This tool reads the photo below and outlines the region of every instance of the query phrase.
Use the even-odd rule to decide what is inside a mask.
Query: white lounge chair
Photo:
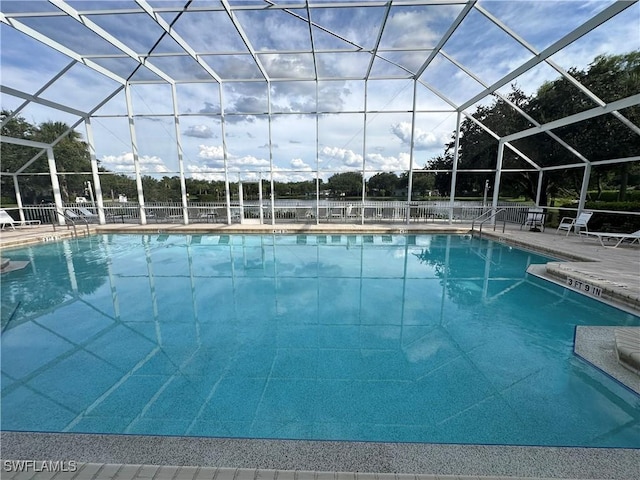
[[[79,212],[80,216],[84,217],[87,221],[98,221],[98,215],[92,212],[88,209],[83,207],[78,207],[77,210]]]
[[[10,216],[6,210],[0,208],[0,223],[2,230],[7,225],[11,226],[14,231],[16,226],[20,227],[36,225],[40,225],[40,220],[27,220],[23,221],[15,220]]]
[[[93,214],[95,216],[87,216],[83,214],[80,214],[76,211],[69,208],[65,210],[65,216],[69,219],[74,222],[83,221],[87,223],[93,221],[97,221],[98,217],[97,215]]]
[[[600,242],[603,247],[615,248],[619,246],[623,241],[627,240],[631,240],[630,245],[636,242],[640,243],[640,230],[637,231],[629,234],[623,233],[594,232],[585,232],[585,235],[596,237]],[[614,240],[616,243],[613,245],[605,245],[604,241],[605,239],[610,240]]]
[[[572,229],[577,233],[580,233],[582,228],[588,233],[588,223],[594,212],[582,212],[577,218],[565,217],[562,218],[558,227],[556,234],[562,230],[566,230],[566,235],[568,236]]]

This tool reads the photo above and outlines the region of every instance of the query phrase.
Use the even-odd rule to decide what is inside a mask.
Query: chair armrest
[[[560,220],[560,224],[567,223],[571,223],[571,224],[575,223],[575,218],[569,217],[564,217]],[[568,220],[570,222],[565,222]]]

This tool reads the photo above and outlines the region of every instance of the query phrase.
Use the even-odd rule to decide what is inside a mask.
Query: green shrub
[[[616,189],[611,191],[602,191],[598,199],[596,200],[598,196],[597,191],[592,191],[588,192],[589,198],[593,200],[590,201],[607,202],[618,202],[618,197],[619,193]],[[626,195],[625,202],[640,202],[640,190],[627,190]]]

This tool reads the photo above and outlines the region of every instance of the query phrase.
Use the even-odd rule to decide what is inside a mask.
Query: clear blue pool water
[[[640,448],[640,398],[572,353],[575,325],[640,325],[639,318],[526,274],[527,265],[550,259],[493,242],[448,235],[386,236],[356,235],[259,236],[113,235],[22,248],[3,253],[14,260],[30,260],[29,268],[2,275],[2,430],[370,441],[626,447]]]

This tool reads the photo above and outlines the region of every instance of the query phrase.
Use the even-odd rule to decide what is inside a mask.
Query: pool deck
[[[640,468],[640,449],[628,449],[516,446],[415,444],[303,441],[134,436],[130,435],[93,435],[2,432],[2,459],[61,460],[78,462],[75,472],[58,472],[54,479],[144,479],[289,480],[398,480],[529,478],[637,479]],[[565,286],[570,279],[601,288],[600,300],[640,315],[640,245],[623,244],[616,248],[604,248],[597,239],[560,234],[548,228],[544,233],[520,230],[519,226],[507,226],[506,231],[483,230],[483,236],[563,260],[532,269],[530,273]],[[313,225],[305,224],[249,225],[198,224],[192,225],[163,224],[141,225],[115,224],[91,227],[91,233],[141,233],[230,234],[235,233],[310,234],[336,233],[345,234],[469,233],[472,225],[419,223],[374,225],[330,224]],[[46,226],[0,231],[0,248],[3,258],[10,258],[10,247],[71,237],[71,230]],[[55,472],[30,470],[26,472],[10,471],[4,461],[0,477],[17,480],[53,478]],[[593,336],[587,335],[590,344],[583,348],[602,351],[602,343],[593,344]],[[597,368],[607,369],[593,361]]]

